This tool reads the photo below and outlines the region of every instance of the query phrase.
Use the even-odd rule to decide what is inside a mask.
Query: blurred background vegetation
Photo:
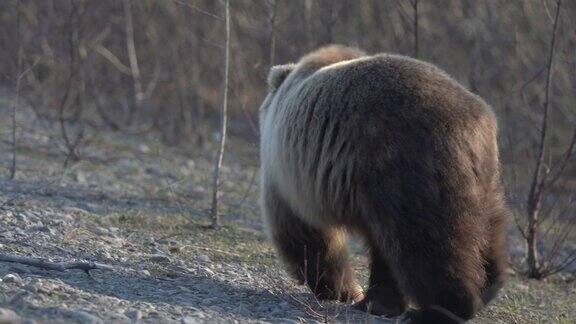
[[[72,148],[88,132],[157,133],[166,145],[187,147],[190,151],[212,145],[218,138],[218,119],[222,97],[224,50],[224,6],[217,0],[138,0],[108,1],[86,0],[2,0],[0,4],[0,87],[12,96],[17,86],[21,105],[30,106],[39,118],[55,121],[52,125],[61,129],[66,145]],[[258,136],[258,107],[266,92],[266,75],[272,65],[295,61],[304,53],[321,45],[335,43],[357,46],[370,53],[386,52],[414,56],[436,64],[491,104],[499,118],[501,156],[509,199],[514,208],[523,214],[538,151],[556,0],[505,1],[501,0],[361,0],[231,0],[230,132],[232,137],[241,137],[256,144]],[[576,1],[564,1],[558,23],[550,92],[549,131],[545,159],[547,163],[561,159],[570,143],[576,120]],[[563,198],[565,208],[570,208],[576,188],[576,163],[571,159],[562,177],[550,191]]]

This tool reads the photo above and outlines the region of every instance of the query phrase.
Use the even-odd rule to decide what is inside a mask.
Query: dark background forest
[[[117,130],[139,128],[160,133],[167,144],[193,147],[211,140],[210,133],[215,130],[222,89],[224,42],[223,6],[217,1],[153,0],[129,1],[54,0],[38,1],[21,1],[18,16],[13,1],[0,1],[0,85],[11,90],[22,71],[31,70],[22,77],[20,90],[25,104],[35,107],[37,113],[52,119],[63,109],[66,121]],[[554,3],[540,0],[520,1],[473,1],[453,0],[419,1],[417,38],[414,31],[414,9],[411,1],[397,0],[379,1],[319,0],[232,0],[231,5],[231,77],[230,109],[233,120],[232,134],[256,137],[257,110],[266,90],[265,79],[271,65],[295,61],[306,52],[321,45],[335,43],[357,46],[370,53],[387,52],[414,56],[438,65],[492,105],[500,121],[502,159],[506,165],[520,173],[533,158],[537,138],[545,85],[546,67],[554,9]],[[559,23],[551,98],[553,133],[550,140],[553,150],[567,146],[576,117],[574,113],[576,75],[576,2],[565,1]]]

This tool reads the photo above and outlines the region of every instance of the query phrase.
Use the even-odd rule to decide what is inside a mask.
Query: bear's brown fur
[[[269,77],[270,92],[261,106],[261,175],[262,208],[270,236],[289,272],[300,281],[307,284],[319,298],[357,301],[358,308],[392,316],[403,314],[409,301],[418,309],[407,314],[411,322],[442,323],[468,320],[495,295],[504,282],[506,259],[504,246],[506,213],[500,181],[497,142],[497,123],[491,108],[479,97],[471,93],[435,66],[407,57],[385,54],[368,56],[359,50],[341,46],[328,46],[306,55],[298,63],[272,68]],[[350,267],[345,243],[347,232],[358,233],[370,247],[371,263],[369,286],[364,296]]]

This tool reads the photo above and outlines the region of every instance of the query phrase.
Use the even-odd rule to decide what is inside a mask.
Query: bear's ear
[[[279,88],[282,83],[289,74],[294,68],[296,64],[287,64],[281,65],[273,66],[270,71],[267,80],[270,92]]]

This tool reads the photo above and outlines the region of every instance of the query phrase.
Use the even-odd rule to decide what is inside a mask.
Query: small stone
[[[82,172],[78,172],[76,175],[76,180],[78,183],[85,184],[87,182],[86,175]]]
[[[28,220],[28,216],[27,218],[26,214],[22,214],[18,213],[19,214],[14,214],[14,217],[18,220],[23,222],[27,222]]]
[[[149,146],[143,143],[141,143],[138,147],[139,151],[145,154],[150,153],[151,150]]]
[[[250,313],[248,309],[244,305],[240,305],[233,311],[237,314],[243,316],[245,316]]]
[[[517,285],[516,283],[516,286],[518,289],[526,291],[529,290],[529,286],[522,284],[518,283]]]
[[[206,255],[202,255],[198,256],[197,260],[201,262],[209,262],[211,261],[209,257]]]
[[[168,263],[170,262],[170,258],[168,256],[161,254],[157,254],[150,256],[148,259],[149,262],[158,263]]]
[[[142,274],[145,276],[149,276],[152,274],[147,270],[142,270],[141,273]]]
[[[19,323],[20,321],[20,317],[13,311],[9,309],[5,308],[0,308],[0,323]]]
[[[190,316],[186,316],[181,319],[181,324],[192,324],[201,323],[201,321],[197,318],[192,317]]]
[[[160,315],[160,313],[154,310],[152,312],[151,310],[148,314],[148,317],[159,317]]]
[[[190,315],[185,317],[188,318],[189,318],[195,321],[198,321],[198,319],[203,319],[206,317],[205,313],[201,312],[200,310],[196,310]],[[193,323],[198,323],[196,322],[190,322]],[[207,322],[205,321],[200,321],[203,322]]]
[[[25,290],[30,292],[32,293],[36,293],[38,292],[38,288],[37,285],[33,284],[30,284],[24,287]]]
[[[112,257],[108,251],[104,250],[101,250],[96,253],[97,256],[103,259],[112,259]]]
[[[169,278],[173,278],[171,279],[178,278],[181,274],[179,273],[174,271],[170,271],[166,273],[166,276]]]
[[[65,206],[67,207],[62,207],[62,210],[65,212],[73,214],[76,214],[87,215],[91,213],[82,208],[70,206]],[[60,217],[65,219],[66,220],[73,220],[73,217],[69,215],[65,214],[63,215],[59,215]]]
[[[201,274],[205,276],[211,277],[215,275],[215,273],[210,269],[206,267],[202,267],[200,271]]]
[[[12,274],[13,273],[5,275],[2,279],[2,281],[8,283],[18,283],[22,282],[22,280],[20,276],[16,273]]]
[[[141,311],[139,310],[128,310],[123,313],[132,320],[132,321],[137,322],[141,320],[143,316]]]
[[[73,314],[80,322],[88,324],[102,324],[104,323],[102,319],[95,315],[83,310],[78,310],[73,313]]]

